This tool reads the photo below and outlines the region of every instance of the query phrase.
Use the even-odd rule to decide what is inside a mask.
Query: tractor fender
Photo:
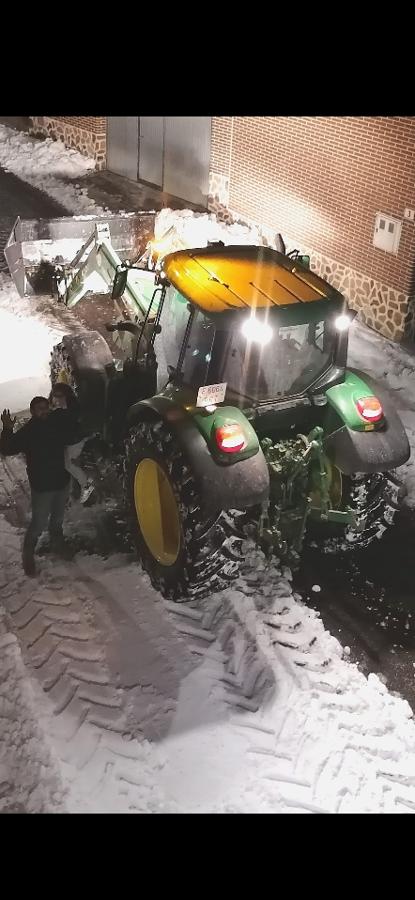
[[[96,331],[83,331],[77,334],[63,335],[62,342],[66,349],[72,354],[77,367],[81,371],[93,369],[102,371],[107,367],[113,364],[113,357],[108,344],[100,333]]]
[[[127,421],[129,428],[142,421],[163,420],[176,437],[194,477],[200,495],[203,512],[208,515],[216,514],[221,510],[236,509],[240,510],[267,501],[269,494],[269,471],[261,448],[253,457],[238,461],[233,465],[224,467],[215,462],[204,439],[190,415],[183,408],[167,397],[156,396],[150,399],[137,402],[130,409],[127,416]]]
[[[105,417],[107,382],[114,364],[112,354],[107,343],[100,333],[96,331],[84,331],[77,334],[65,335],[62,339],[61,344],[69,359],[76,379],[78,398],[80,402],[82,423],[86,429],[93,431],[102,431],[104,427]]]
[[[386,389],[367,374],[355,369],[349,370],[362,379],[379,399],[383,407],[385,419],[385,424],[382,429],[365,432],[352,430],[345,424],[326,439],[325,444],[326,451],[337,467],[346,475],[357,473],[369,474],[377,472],[385,472],[403,465],[410,457],[410,447],[406,432],[399,416],[396,411],[393,399]]]

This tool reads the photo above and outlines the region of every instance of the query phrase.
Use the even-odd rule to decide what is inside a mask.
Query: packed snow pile
[[[62,142],[49,139],[41,140],[35,139],[22,132],[18,132],[0,124],[0,166],[33,186],[46,193],[71,212],[78,213],[82,212],[100,214],[106,212],[88,197],[87,191],[79,186],[75,181],[95,168],[94,161],[82,155],[76,150],[67,148]]]
[[[30,262],[31,266],[45,262],[59,264],[71,262],[79,251],[85,242],[85,238],[74,239],[68,238],[65,239],[61,238],[57,241],[52,239],[31,241],[26,243],[24,249],[24,260],[26,264]]]
[[[155,240],[168,244],[170,252],[180,249],[189,248],[206,247],[208,243],[222,240],[225,244],[234,243],[256,244],[260,243],[259,230],[238,225],[230,225],[217,221],[215,214],[201,213],[196,213],[190,210],[181,210],[163,209],[156,215],[155,232]],[[162,245],[160,250],[165,251]]]
[[[162,254],[182,249],[206,247],[210,243],[221,241],[226,245],[260,245],[265,244],[261,228],[236,223],[230,224],[219,221],[214,213],[198,213],[187,209],[183,210],[162,209],[156,216],[155,231],[155,239]],[[276,234],[275,239],[276,249],[281,249],[281,245]]]
[[[8,277],[0,273],[0,409],[9,408],[15,412],[25,411],[34,395],[48,395],[50,388],[49,359],[52,348],[70,328],[59,322],[53,313],[51,301],[32,300],[20,297],[14,285]]]

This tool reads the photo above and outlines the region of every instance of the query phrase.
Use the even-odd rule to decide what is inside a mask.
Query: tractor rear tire
[[[376,539],[380,539],[385,530],[393,524],[394,518],[400,507],[405,492],[401,482],[395,473],[376,473],[372,475],[357,475],[350,479],[348,486],[350,506],[355,510],[358,516],[362,515],[366,519],[362,531],[356,532],[349,526],[345,533],[346,544],[349,551],[365,548]]]
[[[341,508],[345,509],[348,505],[362,521],[363,527],[361,531],[356,531],[352,526],[328,525],[317,523],[311,528],[308,535],[326,539],[328,548],[342,552],[352,552],[363,549],[368,546],[376,539],[380,539],[387,528],[392,525],[396,514],[399,510],[405,491],[401,482],[394,472],[368,474],[357,474],[351,477],[343,476],[343,487]]]
[[[132,428],[126,441],[126,451],[124,463],[124,484],[126,504],[130,515],[131,527],[142,566],[148,573],[154,588],[166,598],[173,601],[198,599],[227,587],[238,576],[241,551],[242,536],[236,535],[233,516],[228,512],[220,512],[212,519],[206,518],[202,512],[196,484],[185,457],[175,438],[163,421],[140,422]]]

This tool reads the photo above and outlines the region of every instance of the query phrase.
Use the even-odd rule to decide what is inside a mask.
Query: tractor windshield
[[[288,397],[303,393],[329,368],[333,361],[337,335],[332,315],[310,323],[285,324],[278,311],[270,311],[266,320],[254,321],[248,316],[241,322],[240,316],[224,326],[216,316],[215,321],[200,312],[196,314],[185,354],[183,372],[185,382],[196,387],[207,383],[226,382],[229,390],[250,400],[263,401]]]

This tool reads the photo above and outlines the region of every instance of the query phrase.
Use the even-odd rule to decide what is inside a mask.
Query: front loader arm
[[[98,293],[111,293],[115,277],[119,272],[127,270],[127,279],[123,297],[123,301],[133,316],[145,316],[149,308],[154,288],[154,272],[128,268],[113,248],[108,224],[96,224],[93,234],[82,248],[69,266],[69,273],[63,273],[58,279],[58,293],[63,297],[68,308],[73,308],[89,290]],[[158,305],[156,299],[152,307],[152,313],[156,314]]]

